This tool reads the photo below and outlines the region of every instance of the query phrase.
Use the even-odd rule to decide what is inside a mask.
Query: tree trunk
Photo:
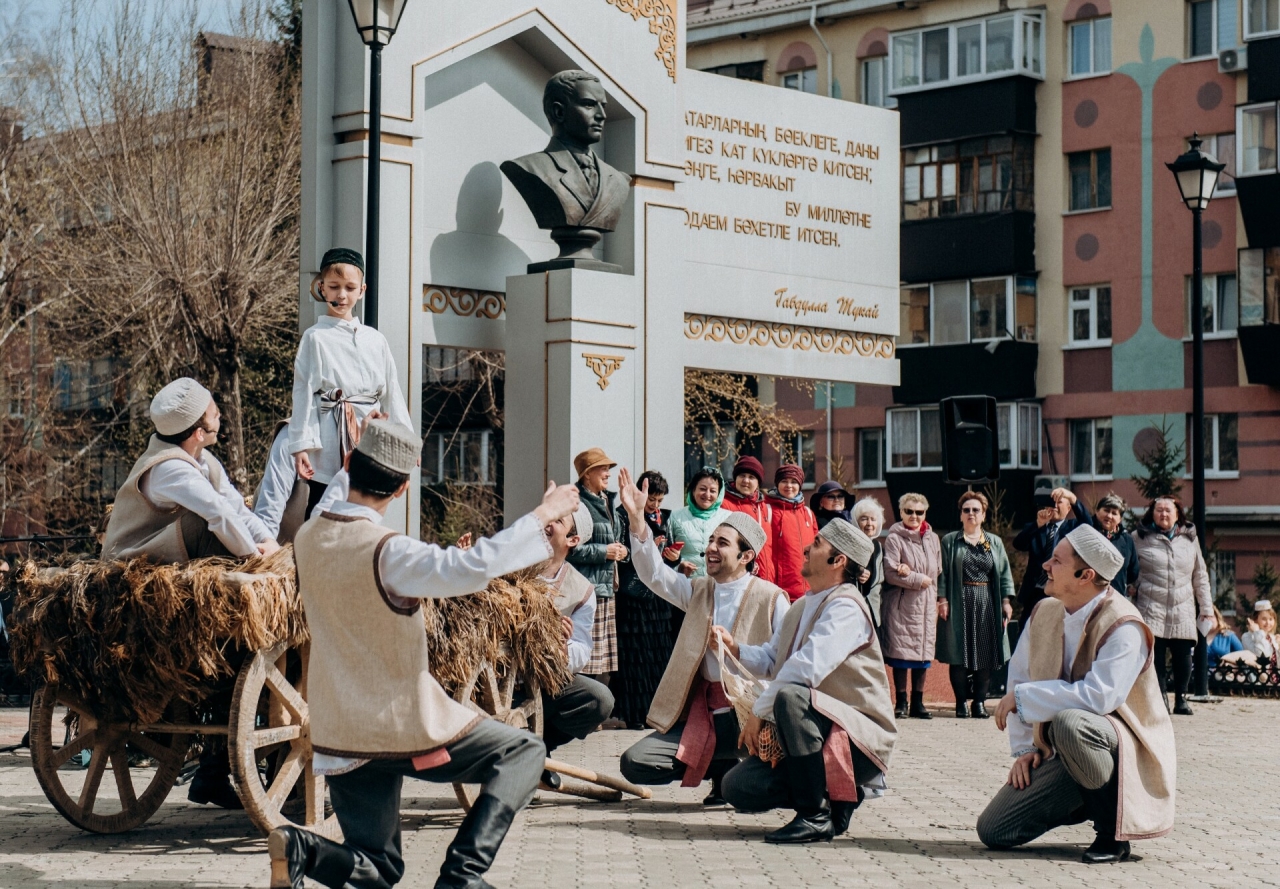
[[[238,363],[233,360],[229,366],[218,368],[215,396],[221,412],[221,428],[219,436],[219,456],[233,481],[244,495],[243,487],[247,482],[248,476],[247,457],[245,453],[244,414],[241,398],[241,373]]]

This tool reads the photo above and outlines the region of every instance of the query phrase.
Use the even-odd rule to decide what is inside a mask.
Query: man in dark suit
[[[543,108],[554,135],[542,151],[504,162],[500,168],[521,194],[541,229],[585,228],[601,232],[614,230],[630,189],[630,177],[605,163],[590,147],[601,140],[606,114],[607,97],[598,77],[581,70],[566,70],[553,75],[544,88]]]
[[[1013,541],[1014,549],[1028,553],[1027,565],[1017,598],[1022,608],[1023,622],[1029,616],[1032,608],[1046,596],[1044,589],[1047,577],[1042,566],[1051,558],[1057,544],[1079,525],[1090,525],[1091,518],[1086,507],[1067,488],[1055,488],[1051,494],[1053,505],[1039,509],[1035,522],[1028,523]]]

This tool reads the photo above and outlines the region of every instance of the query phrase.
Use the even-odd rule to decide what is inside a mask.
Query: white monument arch
[[[684,69],[683,0],[478,0],[412,0],[383,60],[383,122],[379,326],[390,342],[417,423],[426,346],[504,351],[506,355],[506,509],[514,516],[533,506],[548,480],[573,481],[572,455],[598,445],[626,466],[661,470],[678,489],[683,478],[683,373],[689,367],[847,382],[898,383],[898,116],[893,112]],[[304,23],[302,324],[320,313],[306,289],[326,248],[363,245],[368,127],[366,50],[353,28],[346,0],[306,0]],[[597,151],[610,165],[633,176],[631,194],[616,231],[605,236],[596,256],[622,267],[622,274],[572,269],[527,274],[526,265],[552,258],[558,250],[498,168],[503,161],[543,148],[550,132],[542,110],[543,86],[553,73],[575,67],[599,76],[608,97],[608,121]],[[417,536],[418,498],[408,498],[407,507],[387,521]]]

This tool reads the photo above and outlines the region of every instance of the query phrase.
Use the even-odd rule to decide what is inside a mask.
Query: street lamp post
[[[369,135],[365,256],[366,265],[365,282],[367,286],[364,313],[364,322],[375,329],[378,324],[378,295],[380,196],[381,108],[381,51],[390,41],[400,22],[407,0],[347,0],[362,41],[370,48]]]

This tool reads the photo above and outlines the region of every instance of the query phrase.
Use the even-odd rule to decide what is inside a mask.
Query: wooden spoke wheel
[[[239,795],[251,820],[264,833],[289,823],[338,840],[342,836],[335,817],[324,812],[325,778],[314,774],[306,692],[308,646],[291,651],[283,643],[258,651],[241,667],[232,701],[228,741],[231,764]]]
[[[192,734],[154,731],[133,723],[100,721],[78,696],[53,682],[37,689],[31,704],[31,754],[36,777],[47,798],[64,818],[82,829],[97,833],[116,833],[130,830],[144,824],[164,802],[180,771],[192,738]],[[187,723],[186,707],[174,704],[169,713],[173,723]],[[91,751],[87,768],[81,768],[71,760],[84,750]],[[151,758],[153,766],[130,767],[131,756]],[[104,787],[104,778],[109,767],[114,781]]]
[[[478,712],[511,726],[528,730],[541,737],[544,729],[541,689],[536,680],[527,679],[518,685],[514,669],[505,675],[485,659],[454,695],[455,700],[467,705]],[[479,794],[480,786],[455,783],[455,793],[464,810],[469,811]]]

